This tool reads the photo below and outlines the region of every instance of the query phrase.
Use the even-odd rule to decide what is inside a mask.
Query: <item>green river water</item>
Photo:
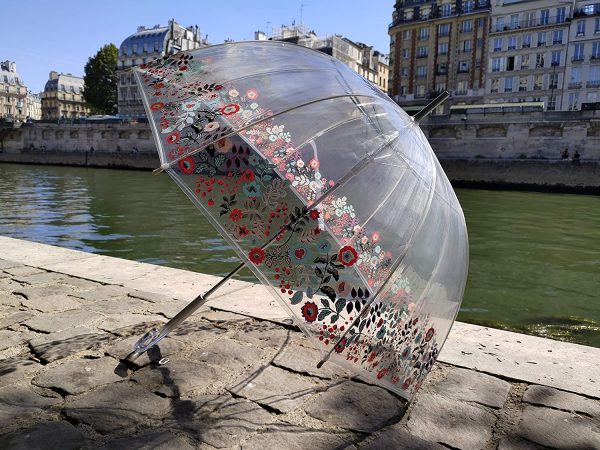
[[[600,197],[564,194],[460,189],[457,194],[465,213],[470,239],[470,266],[467,287],[458,320],[600,347]],[[167,175],[151,176],[149,172],[136,171],[0,164],[0,235],[40,242],[79,250],[213,274],[226,274],[240,260]],[[255,280],[250,271],[240,272],[241,279]]]

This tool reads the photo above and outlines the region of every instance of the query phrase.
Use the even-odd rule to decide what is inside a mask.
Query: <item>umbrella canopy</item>
[[[286,43],[265,41],[225,44],[174,55],[143,65],[135,71],[160,156],[161,171],[166,171],[223,236],[323,354],[366,378],[410,399],[431,368],[457,314],[465,285],[468,261],[467,233],[463,213],[452,189],[418,124],[376,87],[336,59],[317,51]]]

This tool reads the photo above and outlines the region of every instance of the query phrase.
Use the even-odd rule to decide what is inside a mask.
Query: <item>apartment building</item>
[[[156,25],[150,29],[143,26],[138,27],[137,32],[126,38],[120,45],[117,68],[118,84],[118,112],[120,116],[131,118],[145,117],[145,113],[131,69],[134,66],[144,64],[152,60],[183,51],[196,49],[208,45],[206,39],[202,40],[198,26],[183,27],[173,20],[170,20],[167,26]]]
[[[27,117],[26,99],[27,89],[17,71],[15,62],[6,60],[0,63],[0,120],[6,120],[15,122],[24,121]]]
[[[451,93],[451,99],[443,107],[447,108],[450,104],[465,103],[480,103],[483,98],[485,81],[490,8],[489,0],[397,0],[392,21],[388,30],[390,37],[390,66],[388,91],[391,97],[408,111],[420,109],[432,98],[446,89]]]
[[[73,119],[88,115],[90,111],[83,97],[84,81],[82,77],[78,77],[68,73],[67,74],[51,71],[49,75],[49,80],[46,82],[44,90],[41,94],[41,105],[42,119],[47,120]]]

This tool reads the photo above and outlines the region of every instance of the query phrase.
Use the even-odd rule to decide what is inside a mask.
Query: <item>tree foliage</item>
[[[84,98],[90,107],[93,114],[117,114],[117,70],[118,50],[116,46],[112,43],[102,47],[94,56],[89,58],[85,66],[84,85]]]

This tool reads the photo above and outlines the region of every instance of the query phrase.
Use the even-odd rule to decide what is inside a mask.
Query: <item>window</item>
[[[600,59],[600,42],[594,42],[592,48],[591,60],[592,59]]]
[[[499,89],[499,80],[497,79],[492,79],[491,82],[491,92],[493,93],[497,93]]]
[[[530,48],[531,44],[531,34],[526,34],[522,36],[522,48]]]
[[[510,28],[513,29],[517,29],[519,25],[518,16],[519,18],[518,14],[514,14],[510,16]]]
[[[447,73],[447,68],[445,63],[438,63],[436,67],[436,74],[439,75],[443,75]]]
[[[564,7],[558,7],[556,11],[556,19],[557,23],[560,23],[565,22],[566,12],[566,8]]]
[[[417,66],[416,76],[419,78],[426,77],[427,74],[426,70],[426,66]]]
[[[442,82],[443,83],[437,83],[436,86],[436,92],[444,92],[442,91],[446,90],[446,84]]]
[[[538,47],[547,45],[546,44],[546,33],[544,32],[540,32],[542,33],[538,33],[537,44]]]
[[[600,18],[596,18],[595,21],[595,25],[594,32],[595,34],[599,34],[600,32]]]
[[[588,78],[590,82],[600,83],[600,66],[591,66],[590,69]]]
[[[529,69],[530,61],[530,59],[529,55],[522,55],[521,58],[521,70],[524,70]]]
[[[478,38],[477,40],[476,38],[476,47],[478,48],[482,48],[483,43],[483,39],[482,38]]]
[[[421,27],[423,28],[419,28],[419,30],[418,39],[423,40],[428,39],[429,35],[429,27]]]
[[[524,76],[523,76],[519,78],[519,90],[520,92],[525,91],[527,91],[527,87],[528,77]]]
[[[475,4],[474,0],[465,0],[463,3],[463,12],[468,13],[468,12],[472,12],[474,10],[474,6]]]
[[[406,40],[410,40],[411,36],[411,31],[409,30],[405,30],[403,33],[403,39]]]
[[[417,96],[420,97],[424,97],[425,95],[425,86],[423,85],[418,85],[417,88]]]
[[[504,28],[504,17],[498,17],[496,20],[496,24],[495,31],[502,31]]]
[[[543,84],[543,76],[541,75],[536,75],[534,78],[534,84],[533,89],[536,90],[542,90]]]
[[[544,54],[542,53],[537,53],[536,56],[536,63],[535,68],[544,68]]]
[[[481,17],[477,19],[477,24],[478,28],[484,28],[485,26],[486,21],[485,17]]]
[[[574,47],[574,55],[572,59],[572,61],[583,61],[584,59],[584,44],[582,43],[576,43]]]
[[[507,77],[504,81],[504,92],[512,92],[513,88],[513,78],[511,77]]]
[[[525,27],[532,27],[536,24],[535,17],[535,12],[528,12],[530,13],[525,13],[525,17],[524,24]]]
[[[507,57],[506,70],[509,71],[513,71],[515,66],[515,56],[509,56],[511,57]]]
[[[473,21],[471,20],[464,20],[466,21],[462,21],[461,24],[460,31],[464,33],[465,32],[471,32],[473,28]]]
[[[556,89],[558,86],[558,78],[559,74],[555,72],[553,73],[551,73],[549,79],[549,89]]]
[[[579,98],[579,94],[580,93],[577,92],[573,93],[569,93],[568,104],[568,110],[577,110],[578,108]]]
[[[469,61],[465,60],[461,61],[459,61],[459,64],[458,73],[465,73],[469,71]]]
[[[408,48],[404,48],[402,51],[402,55],[403,59],[408,59],[410,55],[410,50]]]
[[[553,45],[562,44],[563,42],[563,31],[561,30],[556,30],[554,31],[553,32]]]
[[[559,66],[561,61],[561,51],[553,51],[551,55],[551,65],[555,66]]]
[[[401,72],[401,76],[406,77],[408,77],[409,73],[409,68],[407,67],[402,67]]]
[[[585,34],[585,20],[581,20],[577,21],[577,36],[584,36]]]
[[[571,70],[571,75],[569,87],[574,87],[573,84],[581,84],[581,67],[572,67]]]
[[[438,54],[441,55],[447,55],[448,53],[448,43],[440,43],[438,46]]]
[[[427,57],[428,55],[428,48],[426,47],[418,47],[417,53],[417,57],[420,58]]]
[[[463,53],[467,53],[471,52],[472,48],[472,41],[470,40],[466,40],[461,42],[461,50]]]
[[[448,36],[449,34],[449,24],[441,24],[439,25],[438,26],[438,35],[441,36]]]
[[[547,25],[549,22],[549,9],[545,9],[540,11],[540,25]]]
[[[443,17],[450,16],[452,12],[452,5],[448,3],[447,4],[443,4],[441,8],[441,14]]]
[[[502,50],[502,38],[495,38],[494,41],[494,52],[497,52]]]
[[[458,81],[457,85],[457,89],[455,93],[457,95],[466,95],[467,93],[467,87],[468,89],[467,81]]]
[[[493,58],[492,61],[492,72],[499,72],[501,69],[502,62],[502,58]]]
[[[508,39],[508,50],[512,50],[516,49],[516,44],[517,40],[516,36],[510,36]]]

